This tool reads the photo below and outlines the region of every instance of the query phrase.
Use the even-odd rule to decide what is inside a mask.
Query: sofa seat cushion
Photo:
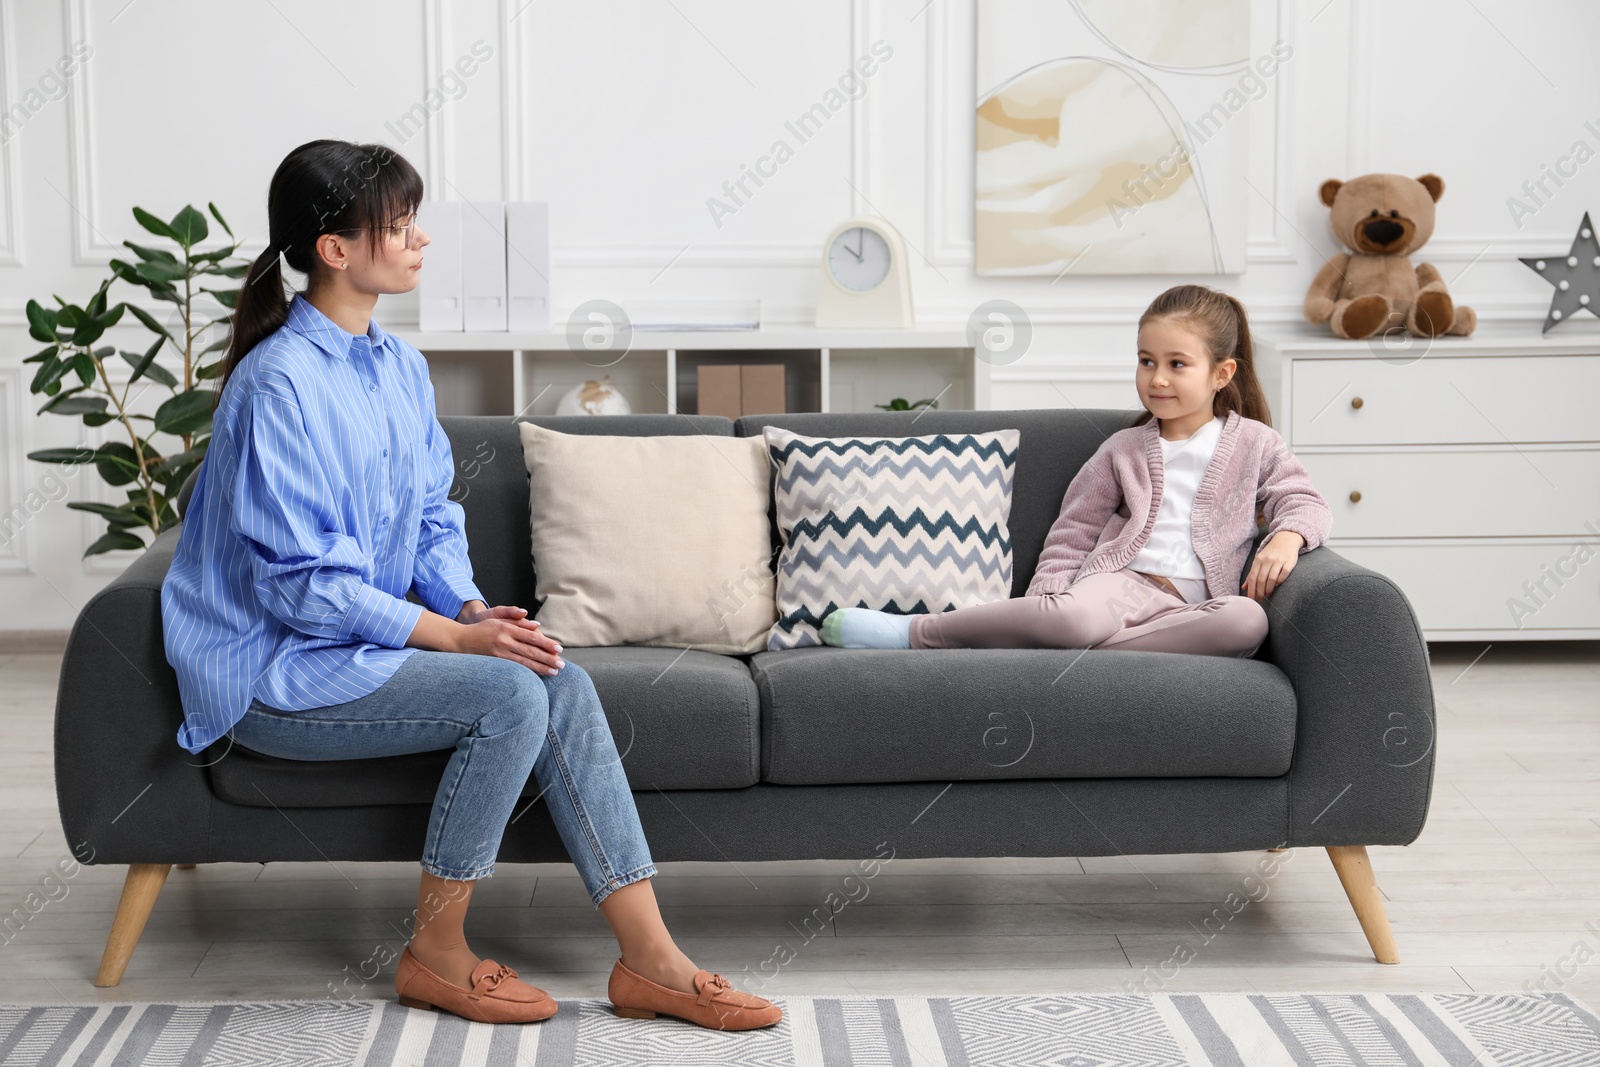
[[[1297,706],[1292,685],[1279,669],[1266,661],[1145,651],[1005,649],[892,650],[812,648],[756,654],[751,666],[762,701],[762,780],[797,785],[996,779],[1239,776],[1272,778],[1288,772],[1294,747]]]
[[[743,788],[759,781],[759,703],[746,662],[741,658],[694,651],[640,647],[565,648],[563,656],[590,673],[631,788],[635,791]],[[308,808],[431,803],[451,750],[370,759],[303,761],[274,758],[229,743],[225,738],[196,758],[196,762],[212,761],[209,771],[214,790],[224,802],[255,807]],[[531,775],[522,792],[531,799],[541,791]]]

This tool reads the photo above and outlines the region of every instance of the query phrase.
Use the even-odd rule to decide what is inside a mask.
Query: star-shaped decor
[[[1600,244],[1596,237],[1587,211],[1566,259],[1520,258],[1521,262],[1537,272],[1556,288],[1542,332],[1548,332],[1555,324],[1568,320],[1581,309],[1600,316]]]

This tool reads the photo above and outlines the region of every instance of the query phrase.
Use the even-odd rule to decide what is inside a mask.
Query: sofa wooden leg
[[[1377,961],[1384,964],[1399,964],[1397,948],[1365,846],[1327,846],[1327,851]]]
[[[113,987],[119,984],[171,868],[171,864],[132,864],[129,868],[95,981],[96,987]]]
[[[196,868],[196,864],[176,864],[176,869],[183,870],[192,870]]]

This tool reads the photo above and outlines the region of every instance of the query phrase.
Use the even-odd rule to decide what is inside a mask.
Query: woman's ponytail
[[[219,404],[223,389],[232,372],[257,343],[281,327],[288,318],[289,305],[285,290],[279,250],[270,245],[252,264],[245,277],[231,320],[231,331],[213,401],[213,410]]]
[[[299,145],[282,160],[271,179],[268,192],[268,247],[248,269],[231,318],[231,332],[213,402],[215,408],[231,375],[258,344],[286,324],[290,303],[285,288],[283,263],[314,280],[318,267],[316,243],[321,234],[366,232],[370,248],[377,255],[388,230],[417,209],[424,192],[421,176],[404,157],[385,145],[322,139]]]

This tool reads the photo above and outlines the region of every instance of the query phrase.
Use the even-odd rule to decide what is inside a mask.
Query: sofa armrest
[[[176,550],[181,523],[163,531],[141,555],[83,606],[70,633],[59,678],[54,737],[56,784],[63,831],[79,861],[99,863],[205,862],[214,797],[203,765],[220,753],[189,754],[176,741],[182,706],[175,673],[165,658],[161,612],[161,586]]]
[[[1431,797],[1435,750],[1435,713],[1428,649],[1410,602],[1392,580],[1322,546],[1302,556],[1288,576],[1265,601],[1270,631],[1258,655],[1283,670],[1294,687],[1298,709],[1294,754],[1289,773],[1289,846],[1404,845],[1416,839],[1424,825]]]

